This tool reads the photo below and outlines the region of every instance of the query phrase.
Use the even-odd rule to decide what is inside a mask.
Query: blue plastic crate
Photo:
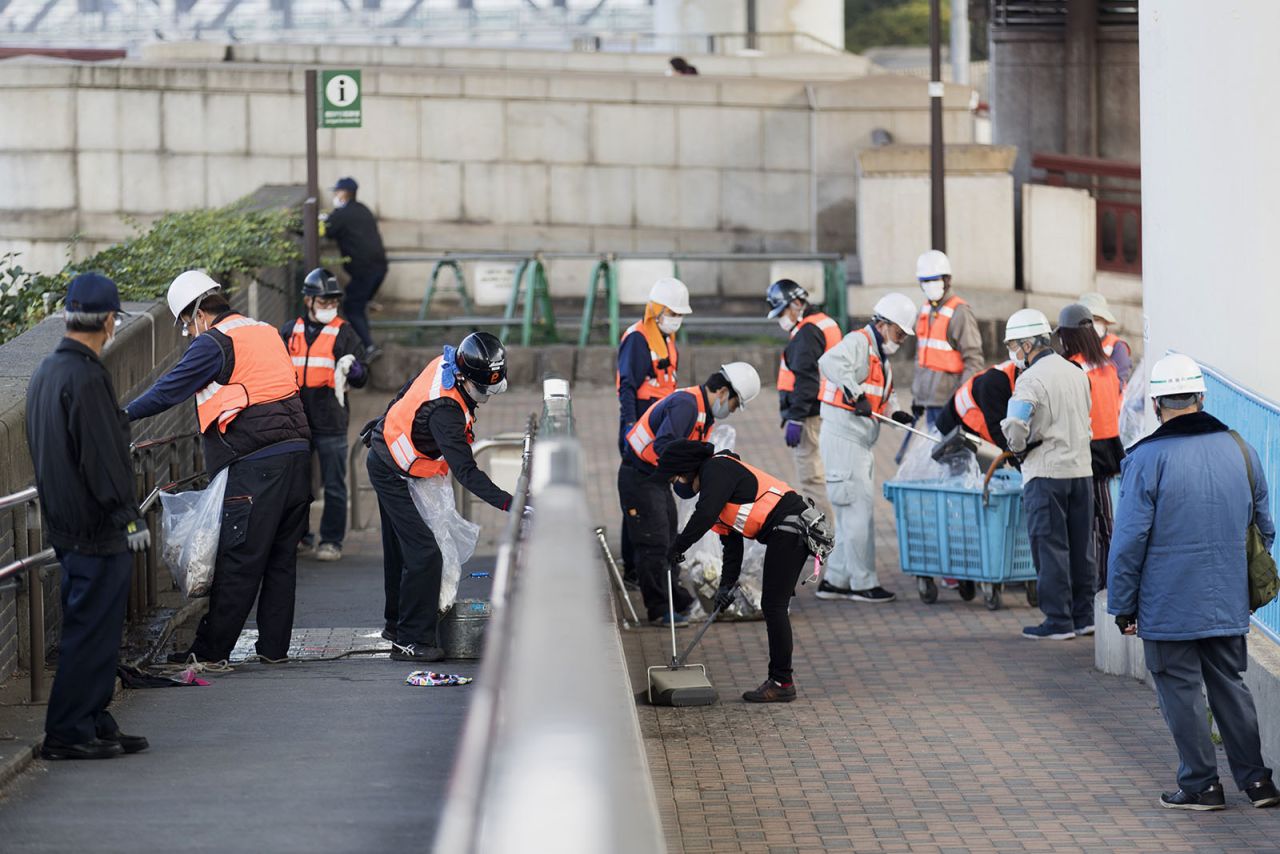
[[[1021,474],[1010,471],[999,471],[992,479],[988,503],[984,506],[982,491],[926,481],[908,482],[886,482],[883,487],[885,497],[894,505],[901,567],[904,573],[917,576],[942,577],[993,583],[1032,581],[1036,579],[1022,509]]]

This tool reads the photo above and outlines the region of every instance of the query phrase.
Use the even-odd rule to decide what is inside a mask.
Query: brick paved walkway
[[[891,506],[878,507],[878,550],[882,581],[902,598],[885,606],[819,601],[804,587],[793,604],[799,701],[785,706],[747,706],[738,696],[764,679],[767,657],[763,622],[714,626],[692,659],[706,663],[722,696],[720,705],[693,709],[641,708],[641,721],[671,850],[771,852],[848,851],[1072,851],[1187,852],[1280,850],[1280,809],[1259,811],[1233,790],[1226,813],[1190,814],[1164,810],[1155,803],[1161,789],[1174,788],[1175,753],[1149,687],[1094,671],[1092,640],[1034,644],[1019,637],[1020,627],[1040,618],[1011,590],[998,613],[944,590],[935,606],[921,604],[911,579],[898,572]],[[616,411],[612,391],[579,389],[574,404],[579,434],[589,449],[589,497],[616,543]],[[793,472],[768,392],[752,408],[732,420],[747,459],[786,478]],[[666,633],[646,629],[626,637],[635,688],[644,687],[644,666],[667,661]],[[880,477],[890,474],[897,438],[887,427],[878,449]]]

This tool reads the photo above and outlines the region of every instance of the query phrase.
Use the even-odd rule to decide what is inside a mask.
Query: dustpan
[[[722,609],[718,606],[713,610],[682,654],[678,654],[676,640],[672,573],[668,570],[669,609],[672,650],[672,659],[669,665],[652,666],[648,668],[648,700],[652,705],[673,706],[696,706],[714,704],[718,698],[717,692],[707,676],[705,666],[701,664],[688,664],[686,660]]]

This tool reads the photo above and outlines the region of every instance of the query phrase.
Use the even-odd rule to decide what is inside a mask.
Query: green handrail
[[[522,261],[514,277],[512,290],[504,314],[504,320],[513,320],[523,292],[524,301],[521,328],[521,346],[531,345],[535,305],[542,317],[541,325],[550,342],[559,342],[543,258],[539,255]],[[502,326],[499,337],[505,342],[510,334],[510,324]]]
[[[454,292],[458,294],[464,310],[464,315],[469,316],[474,313],[469,295],[467,291],[465,276],[458,260],[446,258],[438,261],[434,264],[423,299],[420,305],[417,319],[426,320],[429,316],[430,306],[435,294],[439,277],[446,268],[453,272],[455,284]],[[423,331],[419,330],[414,334],[415,344],[421,344]]]
[[[619,334],[619,316],[620,312],[616,279],[616,270],[613,263],[613,256],[609,255],[595,265],[589,279],[578,343],[578,347],[585,347],[589,340],[596,300],[602,280],[608,305],[609,323],[609,342],[617,342]]]

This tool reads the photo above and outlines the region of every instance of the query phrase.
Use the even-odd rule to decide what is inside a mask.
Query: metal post
[[[158,602],[158,573],[159,533],[157,523],[158,513],[153,509],[148,511],[144,520],[151,533],[151,547],[145,552],[144,565],[145,578],[143,602],[146,612],[155,608]],[[156,485],[156,474],[148,454],[148,464],[144,470],[142,495],[149,496]]]
[[[950,45],[952,76],[954,83],[967,85],[970,81],[970,35],[968,11],[969,0],[951,0]]]
[[[44,668],[46,656],[45,637],[44,593],[41,567],[37,565],[27,570],[27,584],[30,670],[29,683],[31,704],[43,702],[46,693]],[[41,527],[37,506],[31,503],[28,507],[27,530],[27,556],[33,556],[41,550]]]
[[[757,47],[757,5],[756,0],[746,0],[746,48],[754,51]]]
[[[930,38],[931,72],[929,87],[931,122],[931,156],[930,160],[931,192],[931,247],[943,252],[946,248],[943,122],[943,97],[945,90],[941,78],[941,60],[940,41],[941,37],[940,0],[930,0]]]
[[[317,71],[309,68],[305,73],[306,145],[307,195],[303,207],[304,249],[305,262],[308,269],[314,269],[319,266],[318,208],[319,202],[317,144]]]

